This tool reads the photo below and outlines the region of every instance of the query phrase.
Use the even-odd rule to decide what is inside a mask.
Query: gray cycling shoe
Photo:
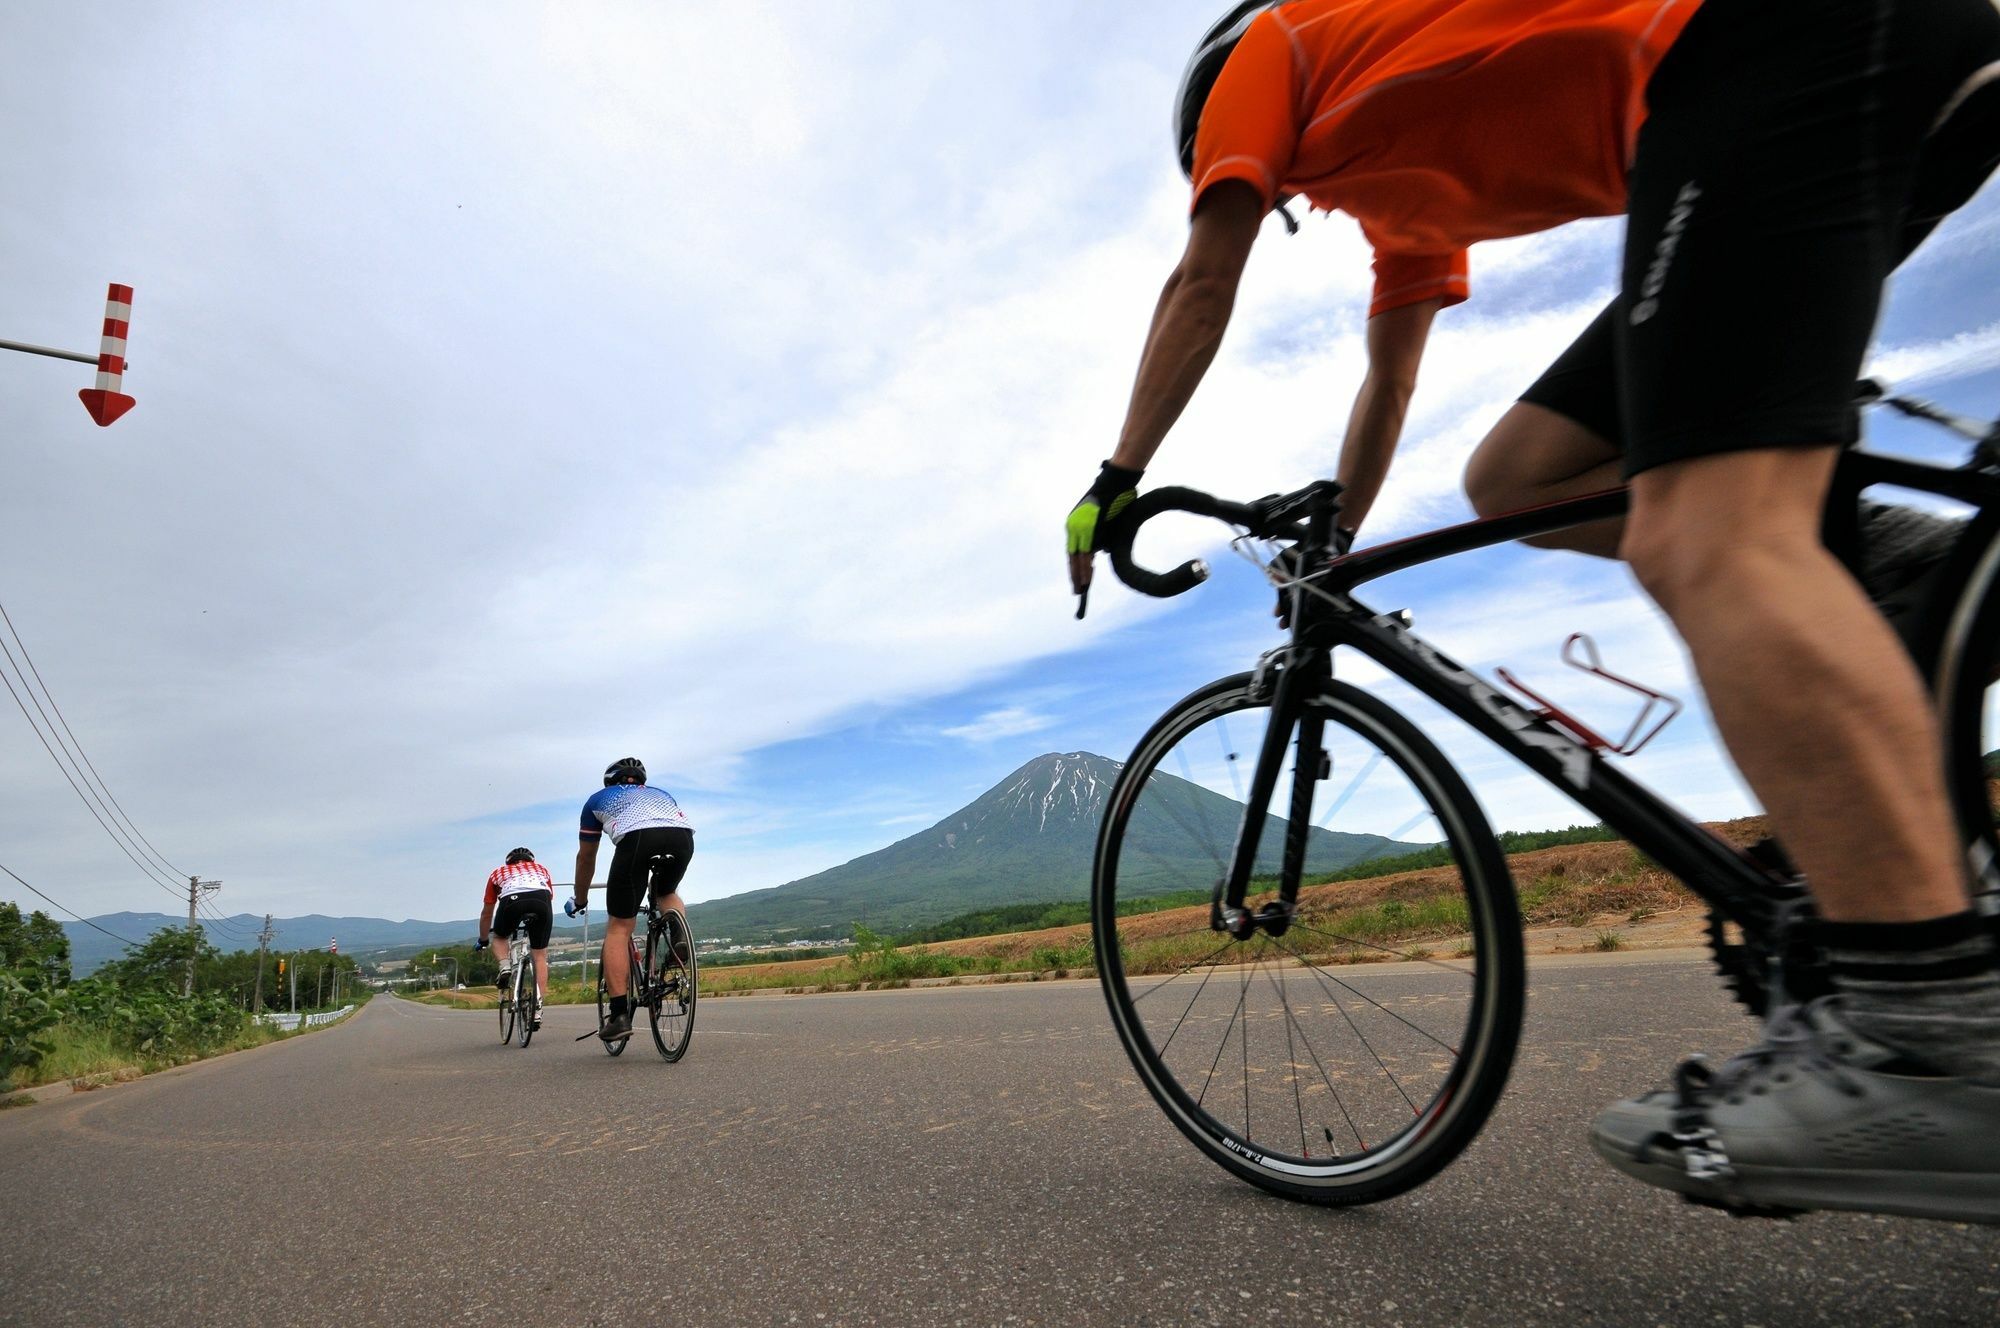
[[[1625,1174],[1704,1203],[1747,1214],[1776,1215],[1815,1209],[1841,1209],[2000,1225],[2000,1086],[1940,1075],[1846,1026],[1834,997],[1782,1011],[1769,1022],[1764,1042],[1712,1071],[1700,1059],[1680,1066],[1674,1088],[1615,1104],[1600,1114],[1592,1129],[1592,1144],[1601,1157]]]

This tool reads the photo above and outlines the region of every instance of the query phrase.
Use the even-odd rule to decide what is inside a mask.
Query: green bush
[[[10,1087],[15,1073],[34,1069],[54,1048],[54,1044],[46,1035],[62,1018],[61,993],[45,986],[35,971],[0,970],[0,1088]]]

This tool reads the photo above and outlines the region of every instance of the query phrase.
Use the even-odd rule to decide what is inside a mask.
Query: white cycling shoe
[[[1848,1027],[1833,996],[1782,1011],[1767,1025],[1765,1041],[1713,1070],[1699,1058],[1678,1068],[1675,1087],[1612,1105],[1599,1115],[1592,1129],[1593,1148],[1611,1165],[1634,1178],[1746,1215],[1783,1216],[1799,1211],[1831,1208],[2000,1225],[2000,1086],[1936,1074]]]

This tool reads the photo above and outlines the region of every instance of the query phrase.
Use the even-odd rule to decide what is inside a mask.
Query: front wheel
[[[1239,940],[1210,928],[1210,904],[1245,816],[1246,787],[1272,710],[1247,673],[1213,683],[1175,706],[1144,738],[1112,788],[1095,855],[1092,908],[1097,963],[1117,1033],[1146,1088],[1180,1131],[1227,1171],[1276,1194],[1323,1204],[1358,1204],[1392,1196],[1428,1180],[1469,1144],[1502,1091],[1518,1039],[1526,974],[1513,886],[1498,844],[1463,780],[1409,720],[1354,687],[1331,680],[1315,688],[1289,738],[1291,760],[1248,830],[1259,837],[1247,907],[1275,899],[1289,820],[1303,810],[1307,824],[1295,913],[1287,926]]]
[[[601,972],[597,980],[596,994],[600,1030],[608,1020],[610,1013],[610,998],[605,978]],[[630,1038],[623,1038],[612,1041],[604,1041],[601,1044],[609,1056],[616,1057],[622,1054],[629,1042]],[[633,985],[632,977],[628,975],[628,992]]]
[[[662,1057],[670,1062],[679,1061],[691,1040],[698,989],[698,958],[684,914],[670,909],[663,914],[663,927],[649,928],[645,969],[649,1016],[653,1038]]]
[[[514,1003],[520,1030],[520,1046],[525,1050],[533,1037],[536,1012],[536,993],[537,989],[534,966],[531,959],[517,970],[514,986]]]

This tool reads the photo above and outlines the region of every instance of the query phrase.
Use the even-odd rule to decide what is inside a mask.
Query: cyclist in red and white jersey
[[[548,870],[537,862],[529,849],[519,846],[508,854],[504,865],[494,870],[487,879],[479,924],[478,949],[490,943],[501,968],[495,985],[504,988],[511,981],[513,966],[525,957],[511,953],[507,938],[525,920],[535,975],[536,1004],[530,1027],[539,1031],[541,1007],[547,995],[547,949],[552,931],[554,883]]]

